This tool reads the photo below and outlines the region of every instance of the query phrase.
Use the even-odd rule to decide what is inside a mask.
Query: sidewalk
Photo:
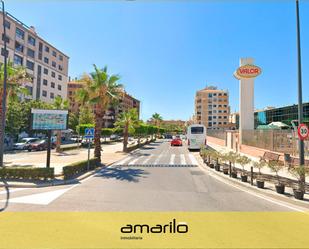
[[[208,140],[208,145],[214,149],[220,152],[226,153],[232,151],[226,147],[215,143],[213,142],[209,142]],[[292,179],[297,180],[294,176],[290,174],[290,173],[285,166],[279,173],[279,177],[280,176]],[[261,169],[261,173],[273,175],[277,175],[268,168],[269,167],[265,167]],[[241,152],[238,154],[243,155],[244,155],[251,159],[253,161],[258,161],[259,159],[258,155],[257,157],[255,157]],[[251,165],[247,165],[246,167],[245,165],[245,170],[250,171],[251,167]],[[240,169],[242,169],[242,166],[238,164],[235,164],[236,167]],[[258,169],[254,168],[253,167],[254,172],[258,172]],[[306,181],[306,183],[309,183],[309,180],[307,176]]]
[[[23,167],[46,167],[46,159],[47,155],[46,151],[41,151],[39,152],[27,152],[12,154],[5,154],[4,158],[4,162],[6,167],[14,166]],[[55,174],[58,175],[62,173],[62,168],[65,166],[78,161],[87,160],[88,154],[88,149],[84,148],[80,148],[59,153],[52,151],[51,156],[51,164],[50,166],[55,168]],[[108,165],[116,161],[120,160],[128,154],[122,152],[122,142],[118,142],[113,144],[103,144],[102,147],[103,150],[101,159],[103,164]],[[91,149],[90,154],[90,158],[94,157],[93,156],[94,149]]]

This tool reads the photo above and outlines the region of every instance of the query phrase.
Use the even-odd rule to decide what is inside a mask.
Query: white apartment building
[[[40,37],[36,32],[33,26],[29,27],[10,14],[6,12],[6,32],[8,39],[7,47],[9,60],[13,62],[16,65],[24,66],[32,79],[32,82],[25,82],[24,84],[28,89],[30,93],[30,96],[23,96],[21,97],[41,100],[51,104],[56,96],[60,96],[65,99],[67,98],[68,67],[69,57],[52,45]],[[0,28],[1,38],[3,33],[3,13],[1,10],[0,15]],[[0,47],[3,48],[4,44],[3,39],[0,39]],[[0,64],[4,61],[3,56],[0,56]]]

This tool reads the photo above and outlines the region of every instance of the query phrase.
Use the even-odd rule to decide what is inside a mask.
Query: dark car
[[[39,140],[34,142],[30,144],[29,145],[28,149],[29,153],[31,151],[39,151],[46,150],[48,146],[48,143],[46,139],[41,139],[43,140]],[[55,144],[53,143],[51,143],[51,148],[55,148]]]

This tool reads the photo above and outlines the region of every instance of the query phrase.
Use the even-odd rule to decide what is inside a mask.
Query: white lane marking
[[[146,165],[150,160],[153,156],[154,155],[149,155],[151,156],[145,157],[147,159],[145,160],[140,164]]]
[[[32,204],[43,205],[47,205],[49,204],[74,187],[78,185],[74,185],[74,186],[65,189],[55,190],[47,192],[37,194],[33,194],[20,197],[13,198],[8,201],[11,203],[17,203]]]
[[[187,164],[186,163],[186,162],[184,154],[182,154],[180,155],[181,165]]]
[[[257,197],[267,201],[278,205],[281,206],[288,208],[292,210],[304,213],[307,213],[303,210],[298,208],[282,202],[278,200],[274,200],[274,199],[263,196],[259,194],[257,194],[249,190],[246,190],[241,187],[236,186],[233,184],[223,180],[219,178],[219,177],[212,173],[209,174],[210,175],[216,179],[217,180],[223,183],[231,186],[246,193],[250,194]],[[208,171],[201,166],[199,167],[204,171],[208,172],[209,173],[209,171]]]
[[[136,158],[129,163],[128,165],[132,165],[136,163],[138,161],[139,157]]]
[[[155,165],[158,164],[159,161],[163,155],[163,153],[159,154],[159,155],[156,159],[154,163]]]
[[[30,188],[21,188],[11,189],[10,187],[9,191],[10,193],[17,192],[27,189],[32,189]],[[6,194],[7,193],[6,190],[2,190],[4,191],[0,191],[0,194]]]
[[[119,162],[114,163],[113,165],[123,165],[127,162],[133,158],[130,156],[129,156],[125,158]]]
[[[169,164],[172,165],[174,164],[175,156],[175,154],[172,154],[170,160]]]
[[[198,161],[197,160],[194,156],[193,154],[189,154],[190,162],[191,160],[192,165],[198,165]]]

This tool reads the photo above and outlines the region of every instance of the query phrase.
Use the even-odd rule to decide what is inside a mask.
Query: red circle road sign
[[[298,135],[299,139],[303,140],[307,138],[309,135],[309,131],[308,127],[304,124],[300,124],[298,127]]]

